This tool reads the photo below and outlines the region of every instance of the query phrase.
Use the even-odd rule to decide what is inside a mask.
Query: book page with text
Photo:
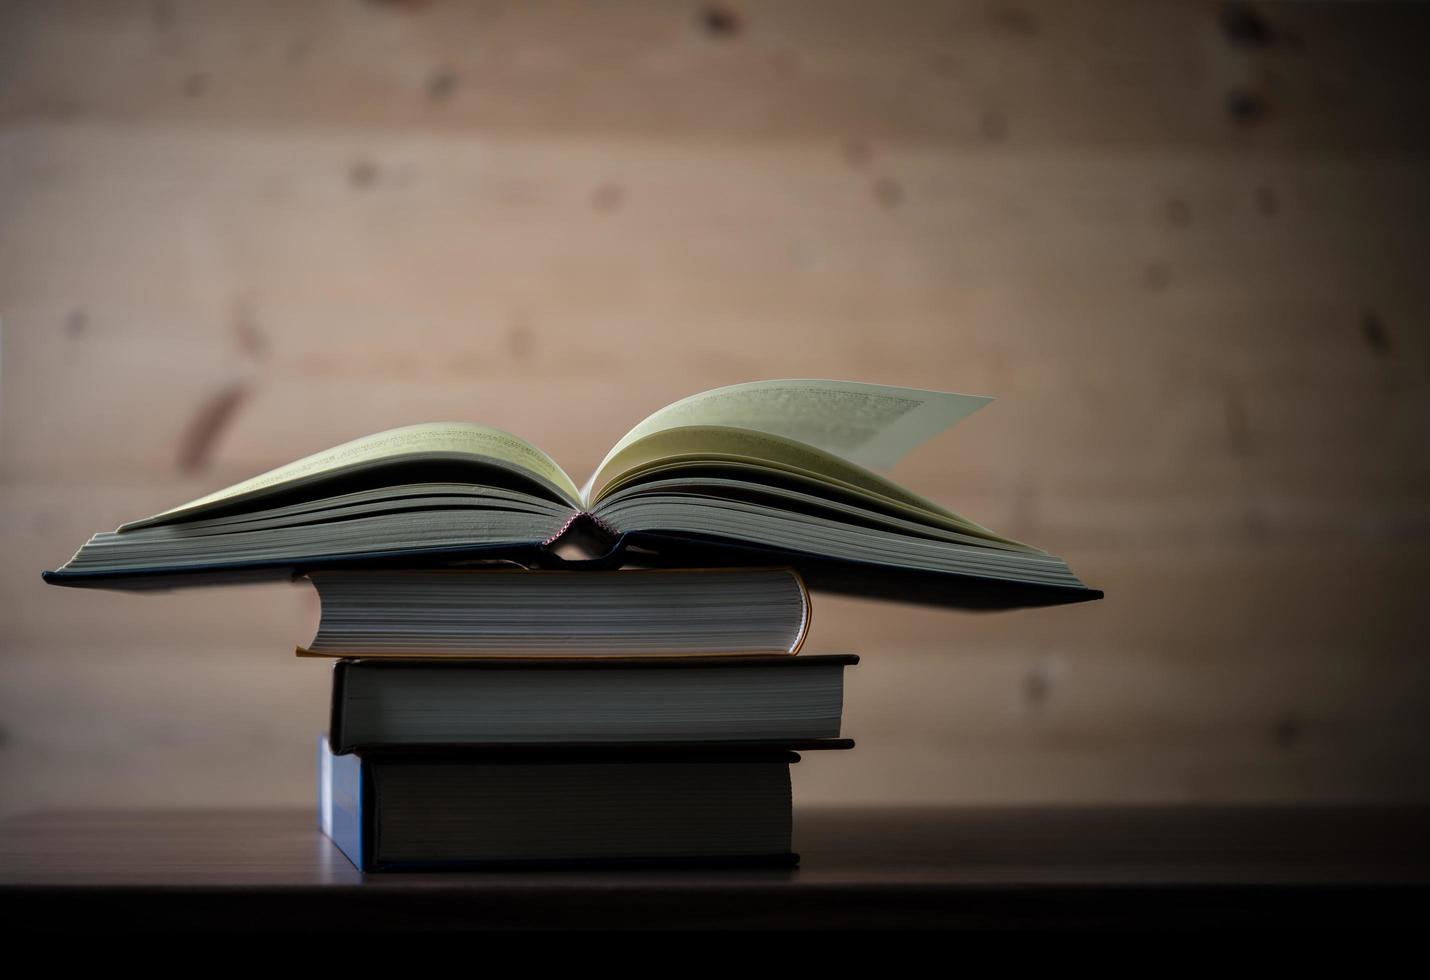
[[[819,379],[783,379],[738,384],[696,394],[658,410],[628,432],[612,449],[583,488],[583,499],[589,500],[590,491],[609,477],[606,468],[631,443],[666,429],[699,426],[748,429],[802,442],[866,467],[888,469],[910,451],[987,404],[992,398],[921,389]]]

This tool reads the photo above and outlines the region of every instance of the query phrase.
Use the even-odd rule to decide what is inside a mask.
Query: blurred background
[[[795,767],[799,804],[1395,801],[1430,797],[1430,265],[1430,8],[1416,5],[1039,2],[232,2],[4,2],[0,19],[0,813],[68,806],[311,805],[313,737],[326,726],[330,663],[293,657],[317,610],[310,588],[278,585],[140,597],[44,587],[38,573],[63,563],[86,537],[347,439],[420,420],[468,419],[511,430],[546,448],[578,481],[645,414],[694,391],[764,377],[832,377],[996,395],[996,403],[901,462],[893,477],[990,527],[1061,554],[1106,600],[1077,606],[984,616],[816,596],[810,652],[856,652],[844,728],[859,748]]]

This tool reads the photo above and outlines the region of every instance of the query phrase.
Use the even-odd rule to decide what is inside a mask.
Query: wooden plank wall
[[[44,588],[38,579],[89,535],[304,454],[377,429],[439,417],[482,421],[527,435],[581,478],[630,424],[682,394],[757,377],[832,376],[995,394],[999,402],[903,462],[894,475],[976,519],[1062,554],[1109,598],[1095,605],[982,617],[821,597],[810,650],[860,652],[845,715],[856,752],[808,759],[797,769],[800,802],[1422,800],[1430,790],[1426,584],[1430,566],[1430,167],[1429,9],[1411,5],[1040,2],[874,3],[112,2],[0,5],[0,813],[60,805],[308,803],[312,739],[325,724],[326,666],[292,657],[315,612],[303,588],[263,587],[139,598]]]

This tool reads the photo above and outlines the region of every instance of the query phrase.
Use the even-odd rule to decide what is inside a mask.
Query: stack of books
[[[541,863],[793,863],[790,765],[802,750],[850,748],[840,736],[844,667],[857,662],[854,656],[796,656],[809,622],[808,595],[796,572],[775,569],[667,571],[342,571],[311,574],[323,602],[318,634],[299,655],[336,656],[329,734],[318,743],[320,826],[360,870],[391,870]]]
[[[322,825],[360,868],[416,867],[535,861],[791,861],[789,766],[800,750],[850,747],[840,736],[843,671],[855,658],[795,656],[809,625],[809,588],[961,608],[1012,608],[1100,599],[1059,557],[1000,535],[875,473],[988,402],[984,397],[846,382],[794,379],[715,388],[664,407],[627,432],[582,487],[536,446],[504,431],[454,421],[411,426],[357,439],[155,515],[95,535],[45,581],[64,586],[137,590],[306,576],[322,594],[323,624],[303,654],[337,657],[330,731],[320,747]]]

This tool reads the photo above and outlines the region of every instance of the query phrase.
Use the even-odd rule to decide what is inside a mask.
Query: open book
[[[542,567],[782,564],[798,568],[812,587],[970,607],[1045,604],[1101,597],[1081,583],[1062,560],[997,534],[875,473],[986,403],[987,398],[906,388],[821,380],[776,380],[737,385],[700,393],[658,410],[624,435],[581,487],[543,451],[519,437],[481,425],[445,422],[409,426],[357,439],[169,510],[92,537],[65,566],[44,576],[54,584],[116,588],[147,588],[292,575],[314,569],[381,563],[430,567],[499,561]],[[566,543],[579,544],[594,558],[575,563],[557,552]]]

